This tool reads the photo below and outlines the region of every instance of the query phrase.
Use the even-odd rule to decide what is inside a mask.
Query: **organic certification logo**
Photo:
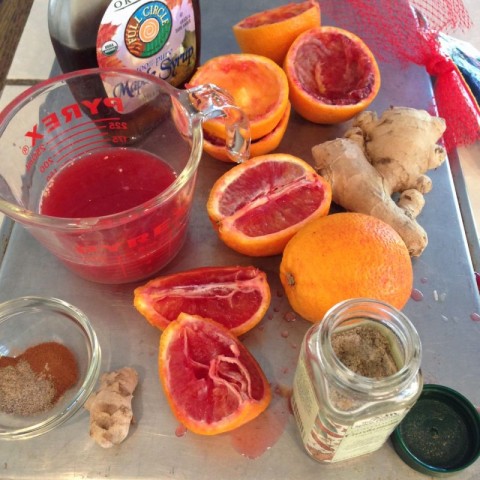
[[[159,52],[165,45],[169,39],[172,28],[172,15],[168,7],[164,3],[157,1],[146,3],[141,7],[132,15],[127,23],[125,30],[125,44],[129,52],[133,55],[139,58],[147,58],[152,56]]]

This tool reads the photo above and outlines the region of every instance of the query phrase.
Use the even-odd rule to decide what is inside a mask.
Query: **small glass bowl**
[[[81,408],[95,387],[100,372],[101,352],[97,337],[88,319],[82,311],[60,299],[29,296],[10,300],[0,304],[0,356],[18,356],[28,348],[46,342],[58,342],[69,348],[74,355],[78,364],[79,376],[77,383],[60,398],[50,410],[30,416],[22,416],[0,412],[0,439],[22,439],[31,438],[46,433],[67,421]]]

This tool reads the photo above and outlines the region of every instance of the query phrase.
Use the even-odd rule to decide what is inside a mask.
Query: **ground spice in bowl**
[[[0,411],[9,414],[25,416],[37,414],[51,409],[67,390],[74,386],[77,382],[79,377],[78,365],[74,355],[68,347],[56,342],[45,342],[30,347],[17,357],[0,356]]]

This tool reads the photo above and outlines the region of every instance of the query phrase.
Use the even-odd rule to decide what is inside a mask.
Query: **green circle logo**
[[[152,56],[159,52],[166,44],[170,36],[172,29],[172,14],[168,7],[162,2],[154,1],[156,2],[149,2],[138,8],[130,18],[126,25],[124,37],[126,46],[129,52],[136,57],[141,58],[147,58]]]

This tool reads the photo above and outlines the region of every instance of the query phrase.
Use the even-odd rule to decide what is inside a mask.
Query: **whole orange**
[[[383,301],[399,309],[403,308],[410,297],[413,280],[413,272],[411,260],[406,246],[396,231],[386,223],[374,217],[360,213],[346,212],[333,214],[313,220],[300,229],[288,243],[284,251],[280,267],[280,278],[291,306],[302,317],[312,322],[320,321],[328,310],[340,301],[352,298],[370,298]]]

